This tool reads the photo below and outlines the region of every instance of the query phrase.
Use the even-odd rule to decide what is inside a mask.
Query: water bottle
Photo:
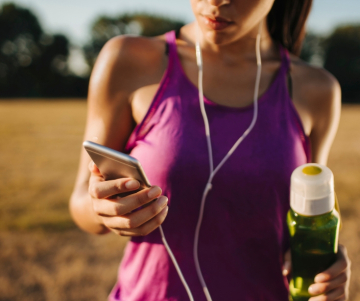
[[[287,222],[289,230],[292,261],[292,268],[291,279],[289,287],[291,296],[294,301],[307,301],[311,296],[308,292],[309,286],[314,283],[314,279],[317,274],[324,271],[336,261],[336,255],[338,248],[338,237],[340,220],[339,214],[335,208],[335,198],[333,174],[330,169],[325,166],[319,164],[309,163],[296,168],[292,174],[291,179],[290,209],[287,216]]]

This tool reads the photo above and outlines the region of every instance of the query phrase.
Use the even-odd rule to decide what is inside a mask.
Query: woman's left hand
[[[325,271],[316,275],[315,279],[315,283],[309,287],[309,294],[316,296],[309,299],[309,301],[344,301],[348,300],[349,293],[350,271],[351,262],[348,257],[346,248],[340,244],[339,247],[337,261]],[[285,277],[290,273],[291,267],[291,263],[290,252],[288,251],[285,255],[284,259],[283,274]]]

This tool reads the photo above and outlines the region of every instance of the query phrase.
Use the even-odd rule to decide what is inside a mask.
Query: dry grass
[[[124,245],[124,241],[115,236],[94,237],[75,230],[56,233],[49,233],[36,231],[26,232],[6,232],[0,233],[0,246],[1,250],[0,257],[0,300],[5,301],[25,300],[30,301],[61,301],[65,300],[92,301],[105,300],[115,282],[117,270]]]
[[[349,256],[352,262],[352,276],[350,289],[351,293],[351,300],[356,301],[360,300],[360,181],[359,183],[360,175],[360,105],[347,105],[343,107],[341,120],[339,129],[330,154],[328,165],[334,173],[335,181],[335,188],[339,199],[342,218],[343,218],[343,228],[340,233],[340,241],[348,248]]]
[[[71,220],[67,205],[75,177],[85,121],[86,102],[80,100],[66,101],[27,101],[4,101],[0,102],[0,232],[0,301],[11,300],[33,301],[82,300],[105,300],[115,281],[117,268],[126,240],[114,235],[100,237],[90,236],[78,230]],[[348,248],[353,264],[353,273],[351,287],[351,301],[360,300],[360,220],[360,187],[359,183],[360,173],[360,106],[344,106],[340,128],[329,159],[329,166],[334,172],[336,180],[336,189],[340,201],[344,223],[340,239]]]
[[[2,172],[0,188],[0,210],[5,213],[1,215],[0,230],[44,229],[49,230],[57,230],[74,228],[68,213],[67,201],[74,182],[80,150],[85,121],[86,105],[85,101],[71,101],[65,102],[51,101],[37,102],[27,101],[0,102],[0,152],[1,156],[0,168]]]
[[[115,282],[117,269],[126,240],[114,235],[99,237],[90,236],[78,230],[71,220],[68,210],[68,199],[72,189],[76,173],[85,121],[86,105],[85,101],[2,101],[0,105],[0,168],[1,172],[0,189],[0,300],[52,301],[65,300],[105,300]]]

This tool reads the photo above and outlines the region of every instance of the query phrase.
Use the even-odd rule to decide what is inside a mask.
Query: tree
[[[70,96],[86,96],[87,84],[86,80],[69,75],[66,62],[69,54],[69,40],[63,35],[56,34],[50,35],[44,33],[36,17],[30,10],[9,3],[3,5],[0,10],[0,97],[43,97]],[[74,82],[79,84],[74,88]]]
[[[114,18],[106,16],[99,17],[93,24],[91,30],[91,42],[83,48],[89,65],[93,67],[98,54],[106,42],[113,37],[124,34],[140,35],[150,37],[160,35],[171,30],[178,29],[184,25],[183,22],[170,19],[165,17],[142,14],[124,14]]]
[[[343,98],[345,102],[360,102],[360,25],[350,25],[339,27],[325,40],[325,60],[324,67],[332,73],[339,81],[342,88]]]

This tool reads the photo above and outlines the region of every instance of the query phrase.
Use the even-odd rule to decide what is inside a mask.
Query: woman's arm
[[[318,69],[314,69],[317,71],[315,75],[317,79],[315,85],[309,94],[309,99],[308,106],[311,117],[312,125],[312,129],[310,135],[311,146],[312,162],[326,165],[327,163],[329,152],[337,131],[340,118],[341,108],[341,90],[338,81],[330,74],[324,70]]]
[[[299,114],[306,134],[309,136],[311,145],[311,160],[312,162],[326,165],[331,146],[333,142],[338,126],[341,112],[341,90],[338,81],[328,72],[324,69],[310,66],[302,61],[298,58],[292,55],[291,58],[291,74],[293,81],[293,102]]]
[[[323,69],[311,67],[295,60],[294,72],[294,103],[297,108],[304,125],[304,129],[310,138],[312,157],[312,162],[326,165],[331,146],[333,142],[338,126],[341,112],[341,90],[338,81],[329,73]],[[315,284],[310,286],[309,291],[311,294],[320,296],[310,298],[309,301],[340,300],[347,300],[350,275],[350,261],[345,247],[340,245],[337,261],[328,269],[315,277]],[[284,273],[286,275],[289,269],[288,263],[284,263],[286,267]],[[285,260],[289,260],[290,253],[288,253]]]
[[[117,55],[118,51],[124,47],[124,41],[120,39],[113,39],[107,43],[100,53],[92,73],[90,80],[88,98],[88,106],[87,121],[84,140],[92,140],[116,149],[122,149],[128,136],[132,129],[131,110],[128,100],[129,95],[127,91],[116,86],[116,82],[123,83],[120,78],[121,72],[116,72],[117,69],[121,70],[126,66],[122,66],[121,55]],[[91,160],[83,148],[81,152],[79,168],[74,190],[70,200],[70,211],[75,222],[84,230],[93,233],[105,233],[109,231],[102,225],[100,220],[94,211],[91,199],[88,193],[88,189],[90,173],[88,167]],[[115,118],[114,112],[118,112],[118,118]]]
[[[311,105],[312,129],[310,136],[312,155],[312,162],[318,163],[326,165],[331,146],[333,142],[339,123],[341,108],[341,91],[340,86],[337,80],[327,72],[323,71],[321,76],[319,73],[318,78],[317,89],[313,91],[311,96],[313,100]],[[337,261],[328,269],[315,277],[315,283],[309,287],[309,292],[314,295],[323,294],[317,297],[313,297],[308,300],[312,301],[333,300],[347,300],[349,293],[350,265],[350,261],[347,255],[347,251],[345,247],[340,245]]]
[[[104,47],[100,53],[91,76],[89,88],[87,121],[84,140],[90,140],[117,150],[123,150],[131,132],[134,128],[133,113],[131,105],[131,99],[133,94],[142,87],[159,82],[163,71],[163,54],[158,51],[159,43],[139,38],[125,37],[118,37],[109,41]],[[91,233],[107,233],[109,229],[109,219],[104,221],[105,216],[109,216],[121,206],[118,201],[108,200],[109,191],[113,194],[133,190],[125,187],[126,182],[131,179],[111,181],[112,187],[104,185],[101,175],[97,172],[96,167],[91,166],[89,170],[90,159],[85,150],[82,150],[76,184],[70,200],[70,210],[74,220],[80,228]],[[146,203],[152,200],[144,195],[149,191],[145,190],[137,194],[139,202]],[[158,215],[160,207],[153,203],[148,210],[153,209],[152,214]],[[116,224],[111,220],[111,224],[115,227],[122,228],[124,221]],[[89,194],[89,182],[91,174],[91,185]],[[124,207],[130,211],[137,208]],[[149,219],[149,214],[142,218]],[[124,215],[128,212],[118,211]],[[137,220],[137,224],[142,223]]]
[[[341,108],[341,91],[340,86],[337,80],[327,72],[323,71],[323,76],[319,76],[317,88],[312,94],[313,103],[311,107],[311,113],[313,126],[310,136],[312,155],[312,161],[318,163],[326,165],[331,146],[333,142],[339,123]],[[333,300],[347,300],[349,293],[350,265],[350,261],[347,255],[346,247],[339,245],[338,260],[328,269],[315,277],[315,283],[309,287],[309,292],[314,295],[323,294],[317,297],[313,297],[308,300],[312,301]]]

